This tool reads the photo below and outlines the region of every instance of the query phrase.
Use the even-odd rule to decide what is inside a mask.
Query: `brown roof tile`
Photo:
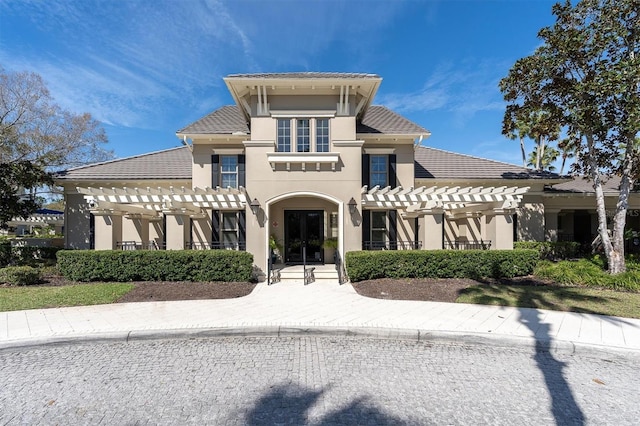
[[[180,180],[192,179],[192,155],[189,149],[185,146],[114,160],[70,169],[57,174],[55,179],[62,180],[136,180],[138,179],[151,180],[175,179]]]
[[[545,189],[545,192],[558,193],[594,193],[592,181],[586,177],[582,176],[576,176],[573,180],[566,182],[554,185],[552,187]],[[619,194],[620,177],[614,176],[605,181],[603,185],[603,190],[605,194]]]
[[[234,105],[228,105],[220,108],[180,130],[176,133],[199,134],[231,134],[241,132],[246,134],[250,134],[250,130],[243,115],[238,107]]]
[[[507,163],[447,151],[423,146],[417,146],[415,152],[415,179],[536,179],[545,178],[549,179],[560,178],[558,174],[547,172],[539,172]]]
[[[384,106],[374,105],[368,108],[362,121],[357,123],[356,133],[361,134],[392,134],[425,135],[430,133],[429,131]]]

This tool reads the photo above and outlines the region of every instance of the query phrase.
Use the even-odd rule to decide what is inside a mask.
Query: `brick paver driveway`
[[[528,348],[506,348],[459,343],[382,340],[359,337],[302,336],[298,337],[232,337],[113,342],[0,350],[0,424],[290,424],[294,425],[361,424],[637,424],[639,416],[638,359],[622,355],[570,354],[549,353]]]

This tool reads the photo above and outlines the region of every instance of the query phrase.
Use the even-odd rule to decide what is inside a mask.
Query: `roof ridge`
[[[114,163],[116,162],[134,159],[162,153],[174,150],[183,149],[187,148],[185,145],[156,151],[154,151],[135,155],[126,157],[118,158],[101,162],[94,163],[86,165],[80,166],[65,170],[64,172],[74,171],[86,168],[108,164]]]
[[[516,167],[531,172],[531,171],[536,172],[535,170],[524,167],[514,164],[492,159],[481,157],[473,155],[456,152],[451,151],[433,147],[422,145],[417,145],[418,148],[433,150],[442,152],[466,157],[478,160],[489,161],[495,163]]]

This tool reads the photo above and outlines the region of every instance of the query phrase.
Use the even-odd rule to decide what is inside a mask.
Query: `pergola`
[[[243,209],[246,204],[247,197],[244,187],[234,188],[187,188],[183,187],[131,188],[108,188],[78,187],[76,191],[85,195],[85,199],[90,203],[92,213],[97,214],[133,214],[151,217],[157,217],[162,213],[187,215],[193,218],[201,218],[206,216],[205,209],[226,210],[234,210]]]
[[[423,216],[430,213],[444,212],[453,217],[458,214],[465,214],[471,212],[487,212],[499,209],[503,210],[516,208],[522,200],[523,195],[528,191],[530,187],[509,187],[505,186],[497,187],[452,187],[446,186],[440,187],[434,186],[430,187],[406,188],[399,186],[394,188],[390,187],[381,188],[377,186],[370,189],[364,185],[361,192],[362,206],[371,209],[395,209],[402,210],[404,218],[414,218]]]

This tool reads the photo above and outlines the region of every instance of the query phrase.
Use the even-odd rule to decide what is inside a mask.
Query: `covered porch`
[[[437,186],[413,188],[391,187],[383,188],[362,186],[363,238],[362,242],[364,250],[376,250],[455,249],[459,250],[478,249],[513,249],[514,220],[513,215],[530,187],[481,187]]]

